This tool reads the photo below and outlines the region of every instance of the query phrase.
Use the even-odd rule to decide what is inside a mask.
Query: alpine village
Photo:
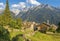
[[[9,9],[9,0],[6,0],[6,5],[4,11],[2,12],[2,14],[0,14],[0,41],[60,41],[60,22],[57,22],[58,21],[54,22],[56,20],[52,21],[52,23],[51,23],[51,20],[47,19],[45,21],[41,20],[41,17],[39,16],[38,19],[36,19],[36,21],[34,21],[37,16],[35,15],[33,15],[32,16],[30,15],[31,13],[33,14],[35,14],[35,12],[37,12],[36,10],[34,13],[33,11],[28,11],[26,13],[30,13],[30,14],[27,14],[26,17],[23,15],[23,18],[20,17],[16,17],[13,12],[10,11],[10,9]],[[59,19],[60,19],[60,16],[59,19],[56,19],[60,21]],[[38,15],[40,14],[37,13]],[[37,20],[40,19],[39,21]],[[46,6],[48,6],[46,5]],[[45,9],[47,9],[45,8]],[[42,11],[40,10],[40,11]],[[59,14],[60,15],[60,13]],[[28,17],[28,16],[30,16]],[[32,18],[32,17],[34,17]],[[53,18],[52,19],[53,20]],[[39,8],[39,7],[38,7]],[[36,8],[35,8],[36,9]],[[33,10],[34,10],[34,9]],[[45,11],[46,12],[46,11]],[[48,12],[48,11],[47,11]],[[23,12],[22,12],[23,13]],[[33,12],[33,13],[32,13]],[[39,18],[40,17],[40,18]],[[47,17],[48,18],[48,17]],[[26,18],[26,19],[25,19]],[[36,21],[37,21],[37,22]]]

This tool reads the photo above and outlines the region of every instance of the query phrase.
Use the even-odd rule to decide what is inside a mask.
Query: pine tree
[[[0,16],[0,25],[4,25],[2,26],[8,25],[13,28],[21,28],[21,23],[22,25],[21,21],[22,22],[20,18],[16,19],[15,20],[11,14],[9,7],[9,5],[8,0],[6,0],[6,5],[5,9],[3,13],[4,14]]]
[[[3,23],[7,24],[11,21],[12,17],[10,12],[8,0],[6,0],[6,5],[5,9],[3,13],[3,18],[1,18],[5,21]]]
[[[8,0],[6,0],[6,6],[4,12],[4,13],[6,16],[10,16],[11,18],[10,13],[10,12]]]
[[[11,17],[11,13],[10,12],[8,0],[6,0],[6,6],[4,12],[5,15],[9,17]]]

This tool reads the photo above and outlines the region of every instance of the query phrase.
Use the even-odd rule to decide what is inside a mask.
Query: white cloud
[[[14,4],[10,7],[14,8],[18,8],[22,9],[26,7],[26,6],[25,2],[19,2],[18,4]]]
[[[20,2],[17,4],[12,4],[11,8],[12,8],[11,12],[12,10],[16,15],[21,11],[19,10],[23,10],[26,6],[26,3],[24,2]]]
[[[13,4],[12,7],[15,8],[19,6],[18,4]]]
[[[24,2],[20,2],[19,4],[20,8],[25,8],[26,7],[26,3]]]
[[[25,0],[29,3],[34,5],[38,5],[37,6],[41,4],[42,3],[40,3],[36,0]]]
[[[26,0],[26,2],[19,2],[18,4],[13,4],[11,6],[12,9],[11,9],[13,12],[18,14],[20,10],[28,10],[27,8],[34,7],[34,6],[37,6],[40,5],[41,3],[39,3],[37,0]],[[26,3],[27,2],[27,3]],[[26,7],[27,7],[27,8]]]
[[[35,5],[36,6],[40,5],[41,3],[38,2],[38,1],[35,0],[26,0],[27,1],[27,3],[26,2],[19,2],[18,4],[12,4],[12,6],[11,6],[12,8],[17,8],[17,9],[24,9],[25,7],[27,7],[27,4],[28,4],[28,7],[29,7],[29,4],[31,4],[32,6],[30,6],[31,7]],[[30,3],[28,4],[28,3]]]
[[[3,10],[5,6],[4,3],[1,2],[0,5],[0,10]]]
[[[4,3],[0,3],[0,6],[4,6]]]

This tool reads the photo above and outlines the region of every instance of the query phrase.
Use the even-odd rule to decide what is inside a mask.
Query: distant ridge
[[[21,17],[23,20],[23,21],[27,20],[25,21],[34,21],[40,23],[41,23],[48,20],[50,21],[50,23],[58,24],[59,21],[60,23],[60,9],[54,7],[47,4],[46,5],[42,4],[43,5],[40,5],[31,9],[30,9],[26,12],[19,13],[17,16],[17,17]],[[23,14],[22,15],[22,16],[19,15]]]

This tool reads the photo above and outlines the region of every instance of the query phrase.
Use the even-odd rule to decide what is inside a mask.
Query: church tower
[[[50,24],[48,19],[47,22],[48,26]]]

